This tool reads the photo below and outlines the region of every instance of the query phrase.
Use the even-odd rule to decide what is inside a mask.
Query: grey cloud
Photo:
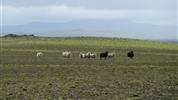
[[[177,0],[4,0],[3,4],[5,5],[22,6],[35,6],[52,5],[62,5],[60,4],[71,6],[82,6],[91,8],[95,8],[112,9],[159,9],[176,10],[177,8]]]
[[[56,21],[60,22],[64,20],[69,20],[88,19],[95,19],[118,20],[125,19],[141,23],[146,23],[160,25],[175,25],[176,16],[170,15],[173,14],[169,12],[165,12],[161,10],[123,10],[117,9],[113,10],[103,9],[97,9],[81,7],[73,7],[62,5],[55,5],[51,6],[45,6],[25,7],[20,7],[6,6],[2,7],[4,8],[3,12],[4,24],[12,24],[27,23],[35,21]]]

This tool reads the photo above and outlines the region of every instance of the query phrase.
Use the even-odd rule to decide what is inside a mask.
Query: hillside
[[[52,100],[56,99],[63,100],[69,99],[73,100],[84,99],[90,99],[99,100],[103,99],[114,100],[121,100],[134,99],[148,100],[152,99],[157,100],[176,100],[178,97],[177,93],[178,89],[178,78],[177,74],[178,70],[178,44],[174,43],[131,39],[109,38],[83,37],[63,37],[59,38],[37,37],[32,38],[26,37],[11,38],[7,37],[8,38],[1,38],[0,61],[0,99],[21,99],[25,100],[30,99],[48,99]],[[89,51],[98,53],[96,58],[85,58],[81,59],[79,56],[79,52],[89,52]],[[113,58],[101,59],[99,57],[99,53],[106,51],[111,52],[115,52],[116,54]],[[64,51],[71,51],[73,54],[71,58],[63,58],[61,54]],[[133,50],[135,55],[133,59],[129,59],[127,56],[127,51]],[[37,58],[35,54],[40,51],[44,53],[43,58]]]

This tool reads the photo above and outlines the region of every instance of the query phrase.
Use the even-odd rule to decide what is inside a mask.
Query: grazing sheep
[[[39,58],[45,55],[41,52],[37,52],[36,56]]]
[[[62,56],[65,58],[70,58],[72,55],[73,54],[69,51],[64,51],[66,52],[62,52]]]
[[[96,52],[94,52],[90,54],[90,58],[96,58],[97,55]]]
[[[102,58],[106,59],[108,55],[108,54],[107,50],[105,53],[100,53],[100,60]]]
[[[90,58],[91,52],[87,52],[86,55],[87,58]]]
[[[97,55],[96,52],[91,53],[93,52],[88,52],[86,53],[80,52],[79,55],[80,58],[96,58]]]
[[[134,55],[133,51],[131,51],[127,53],[127,55],[129,58],[133,58],[134,56]]]
[[[79,57],[82,58],[86,58],[86,54],[82,52],[80,52]]]
[[[108,53],[108,56],[109,58],[113,58],[115,55],[115,53]]]

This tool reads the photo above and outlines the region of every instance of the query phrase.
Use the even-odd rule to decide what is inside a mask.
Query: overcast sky
[[[16,24],[23,24],[36,21],[40,21],[45,22],[43,21],[56,22],[60,22],[73,20],[84,19],[101,19],[112,20],[110,19],[117,20],[124,19],[139,23],[146,23],[158,25],[171,25],[176,26],[177,16],[177,0],[2,0],[2,4],[3,8],[2,10],[3,18],[3,24],[9,24],[7,25]]]
[[[120,20],[127,20],[133,22],[137,24],[139,23],[146,24],[162,26],[177,27],[177,0],[2,0],[1,7],[2,7],[1,11],[3,20],[2,21],[3,25],[18,25],[25,24],[33,22],[66,22],[84,20],[113,20],[117,21]],[[173,33],[176,34],[178,33]]]

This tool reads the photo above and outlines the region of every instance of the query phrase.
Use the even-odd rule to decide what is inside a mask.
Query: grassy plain
[[[153,41],[138,40],[128,39],[106,38],[83,37],[53,38],[41,38],[36,37],[34,38],[0,38],[1,42],[0,55],[0,100],[178,100],[178,46],[176,43],[172,43]],[[101,52],[107,51],[116,53],[116,57],[105,60],[101,60],[97,57],[96,59],[80,59],[78,55],[82,51],[86,52],[90,51]],[[69,59],[61,58],[61,51],[73,51],[74,56]],[[129,50],[134,50],[135,55],[134,59],[128,59],[126,55]],[[44,53],[44,57],[40,59],[36,59],[36,52],[40,51]]]

